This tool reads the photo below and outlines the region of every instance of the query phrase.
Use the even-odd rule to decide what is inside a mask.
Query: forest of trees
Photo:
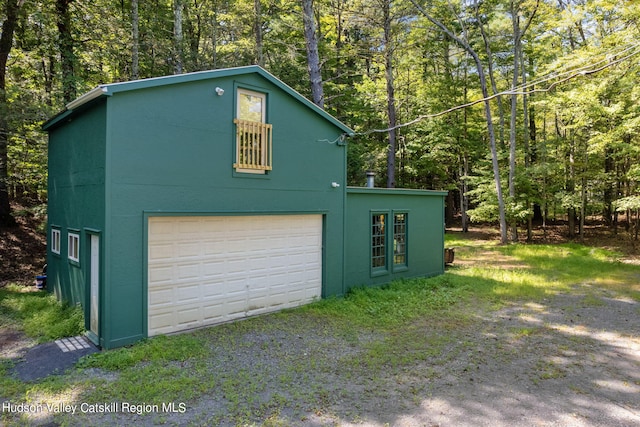
[[[363,186],[367,169],[375,172],[378,186],[449,190],[447,221],[459,214],[465,229],[471,220],[499,223],[503,243],[531,230],[532,223],[555,219],[566,220],[570,237],[583,235],[585,218],[595,215],[614,230],[622,223],[637,234],[640,205],[640,137],[640,2],[610,0],[67,0],[0,0],[0,226],[11,224],[10,198],[46,201],[46,135],[39,129],[44,121],[64,108],[65,104],[99,84],[202,70],[259,64],[356,131],[348,140],[348,184]]]

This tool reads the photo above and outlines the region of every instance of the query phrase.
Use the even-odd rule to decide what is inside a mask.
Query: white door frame
[[[90,284],[89,319],[89,336],[95,344],[99,344],[100,330],[99,313],[100,315],[100,235],[91,233],[89,234],[90,246],[90,266],[89,279]]]

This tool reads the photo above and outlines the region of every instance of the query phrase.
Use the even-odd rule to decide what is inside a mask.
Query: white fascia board
[[[108,88],[104,86],[99,86],[84,94],[78,98],[71,102],[66,105],[66,110],[72,110],[77,108],[95,99],[104,94],[108,94]]]

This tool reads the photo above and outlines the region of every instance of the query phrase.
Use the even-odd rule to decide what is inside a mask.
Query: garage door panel
[[[191,303],[201,298],[201,291],[200,287],[194,284],[188,284],[186,285],[180,286],[179,292],[174,292],[174,300],[178,303]]]
[[[152,270],[151,265],[150,265],[149,277],[148,278],[151,283],[157,284],[165,282],[170,284],[172,280],[172,268],[167,266],[154,266]]]
[[[322,280],[322,215],[284,215],[280,216],[189,217],[150,217],[148,229],[148,336],[217,323],[303,304],[320,297]]]
[[[201,267],[202,276],[206,282],[217,282],[220,278],[224,276],[225,269],[224,262],[220,260],[214,260],[213,262],[209,263],[202,264]]]
[[[180,281],[191,280],[197,279],[201,276],[199,267],[199,263],[181,263],[176,265],[175,271],[176,273],[176,279]]]
[[[174,257],[173,245],[169,243],[163,243],[159,242],[150,247],[149,259],[153,261],[160,260],[166,260]]]
[[[187,243],[180,243],[176,245],[176,252],[173,257],[178,257],[181,259],[195,258],[200,257],[201,253],[201,244],[193,242]]]
[[[174,298],[173,289],[171,288],[159,288],[161,289],[156,289],[152,292],[149,293],[149,304],[153,306],[169,305],[173,302]]]

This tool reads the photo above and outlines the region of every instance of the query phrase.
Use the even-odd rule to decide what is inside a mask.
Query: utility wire
[[[397,129],[412,125],[429,118],[434,118],[487,101],[492,100],[500,96],[511,95],[527,95],[537,93],[544,93],[552,91],[557,86],[577,77],[595,74],[620,63],[636,55],[640,54],[640,44],[636,43],[616,53],[611,52],[605,53],[605,58],[599,61],[577,68],[558,73],[552,72],[547,76],[509,90],[500,92],[487,97],[479,99],[463,104],[455,106],[437,113],[421,115],[410,121],[391,127],[384,129],[373,129],[363,132],[356,132],[347,136],[365,136],[374,133],[385,133]],[[558,78],[563,75],[567,76],[552,83],[547,87],[543,89],[527,89]],[[636,49],[623,57],[611,60],[611,56],[617,56],[632,49]],[[345,135],[341,135],[334,143],[344,139]],[[604,65],[594,69],[593,67],[606,61]]]

